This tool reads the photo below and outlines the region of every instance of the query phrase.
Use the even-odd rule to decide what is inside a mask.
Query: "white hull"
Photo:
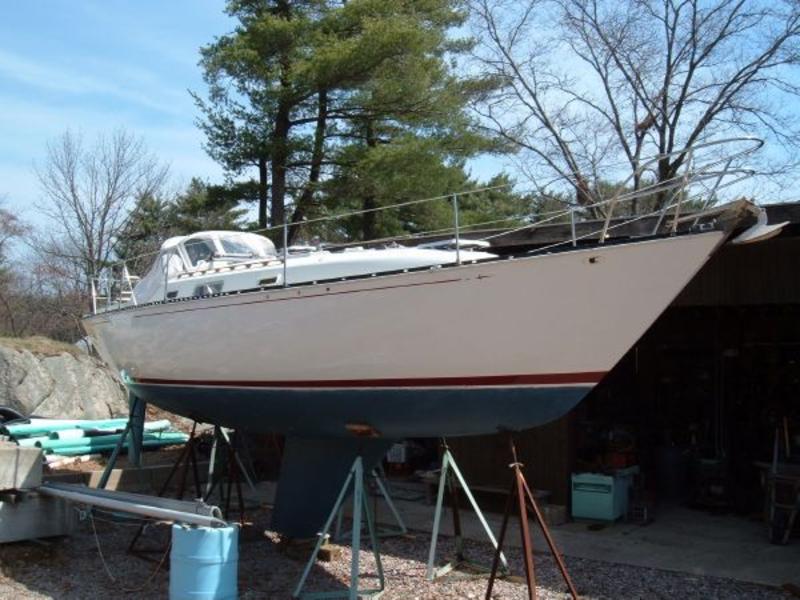
[[[380,392],[476,389],[543,389],[562,386],[583,388],[581,396],[609,371],[670,303],[725,238],[724,232],[709,232],[643,241],[390,275],[137,307],[88,317],[85,323],[104,359],[128,376],[134,386],[152,401],[191,414],[188,390],[229,390],[227,403],[235,402],[235,390],[248,391],[250,402],[259,402],[253,391],[320,393],[353,390]],[[523,427],[540,423],[530,414],[511,424],[476,418],[476,423],[466,431],[442,431],[438,434],[490,432],[504,426]],[[290,426],[285,406],[271,423],[250,423],[254,428],[301,431],[301,426]],[[385,417],[380,425],[396,436],[420,435],[409,422],[393,430]],[[219,418],[231,405],[211,416],[207,405],[196,417]],[[263,419],[270,421],[270,397],[263,396]],[[358,420],[358,410],[342,411],[341,420]],[[306,409],[296,406],[298,419]],[[402,414],[402,405],[391,409]]]

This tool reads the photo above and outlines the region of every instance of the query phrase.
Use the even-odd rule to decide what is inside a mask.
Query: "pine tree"
[[[494,146],[476,133],[464,109],[469,100],[491,86],[492,82],[456,78],[450,61],[469,46],[463,40],[450,40],[447,33],[462,23],[465,17],[454,0],[354,0],[344,3],[327,0],[238,0],[229,2],[226,11],[240,22],[234,31],[202,49],[202,66],[210,89],[207,101],[199,100],[209,152],[230,171],[239,172],[245,165],[258,163],[261,195],[259,226],[267,225],[266,191],[269,187],[269,222],[272,226],[350,207],[369,208],[401,199],[439,193],[464,180],[463,160]],[[361,234],[371,236],[382,230],[396,230],[409,216],[401,215],[396,225],[379,226],[370,216],[360,220]]]

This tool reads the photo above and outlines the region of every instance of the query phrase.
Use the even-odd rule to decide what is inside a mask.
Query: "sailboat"
[[[276,529],[300,538],[315,533],[355,454],[375,465],[394,441],[412,437],[465,436],[536,427],[565,415],[604,377],[718,249],[744,224],[752,225],[739,239],[748,243],[777,233],[781,226],[767,226],[758,207],[742,201],[687,216],[679,214],[686,195],[682,193],[653,215],[655,227],[646,235],[615,238],[613,230],[642,216],[612,220],[613,209],[642,191],[598,202],[608,216],[580,237],[574,228],[566,240],[519,254],[497,255],[488,241],[467,240],[456,222],[453,233],[437,243],[412,246],[395,243],[324,248],[284,246],[279,252],[268,238],[252,233],[209,231],[166,240],[149,271],[124,299],[88,315],[83,322],[101,356],[121,374],[132,395],[195,420],[246,430],[284,433],[287,441],[276,510]],[[574,221],[576,209],[568,208],[560,217]],[[688,178],[675,179],[683,191]]]

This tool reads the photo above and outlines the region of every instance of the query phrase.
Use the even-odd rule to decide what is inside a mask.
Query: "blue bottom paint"
[[[342,389],[338,390],[256,389],[164,386],[135,384],[130,386],[134,394],[160,407],[196,420],[244,430],[283,433],[287,438],[273,517],[273,529],[289,537],[302,538],[316,536],[330,510],[356,455],[363,455],[368,472],[381,460],[392,441],[412,437],[432,437],[474,435],[532,428],[562,417],[587,394],[592,386],[570,386],[523,388]],[[346,424],[368,424],[381,433],[378,439],[355,438],[346,430]]]
[[[235,600],[238,596],[238,527],[211,528],[207,527],[191,527],[177,524],[172,526],[172,543],[170,555],[170,571],[169,594],[170,600]]]
[[[248,389],[165,386],[133,384],[131,388],[134,393],[152,404],[199,421],[255,431],[322,437],[340,437],[349,435],[345,426],[350,423],[369,424],[387,438],[430,437],[475,435],[531,428],[556,420],[571,410],[590,390],[592,386],[568,386],[529,388],[342,389],[338,390]]]

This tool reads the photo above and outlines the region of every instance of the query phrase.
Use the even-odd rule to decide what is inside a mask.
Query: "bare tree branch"
[[[503,0],[473,0],[471,4],[479,44],[476,53],[476,67],[505,81],[505,87],[476,108],[486,127],[516,145],[528,162],[526,172],[547,179],[564,179],[577,194],[588,184],[593,188],[585,197],[590,199],[605,182],[633,175],[632,186],[637,190],[643,183],[639,170],[645,157],[660,155],[655,175],[658,181],[672,180],[684,166],[691,147],[714,138],[755,135],[776,143],[759,157],[758,171],[766,176],[787,175],[797,168],[800,131],[797,109],[800,92],[800,5],[790,0],[531,0],[519,4]],[[620,169],[620,161],[627,162],[627,172]]]
[[[61,264],[56,270],[63,270],[65,265],[79,277],[85,290],[112,258],[114,241],[125,225],[136,199],[155,193],[166,181],[168,169],[147,151],[142,140],[123,130],[117,130],[109,136],[100,136],[92,147],[86,147],[81,136],[68,131],[48,145],[45,161],[35,169],[42,189],[42,199],[36,206],[49,222],[45,232],[36,238],[35,249],[52,264]]]

